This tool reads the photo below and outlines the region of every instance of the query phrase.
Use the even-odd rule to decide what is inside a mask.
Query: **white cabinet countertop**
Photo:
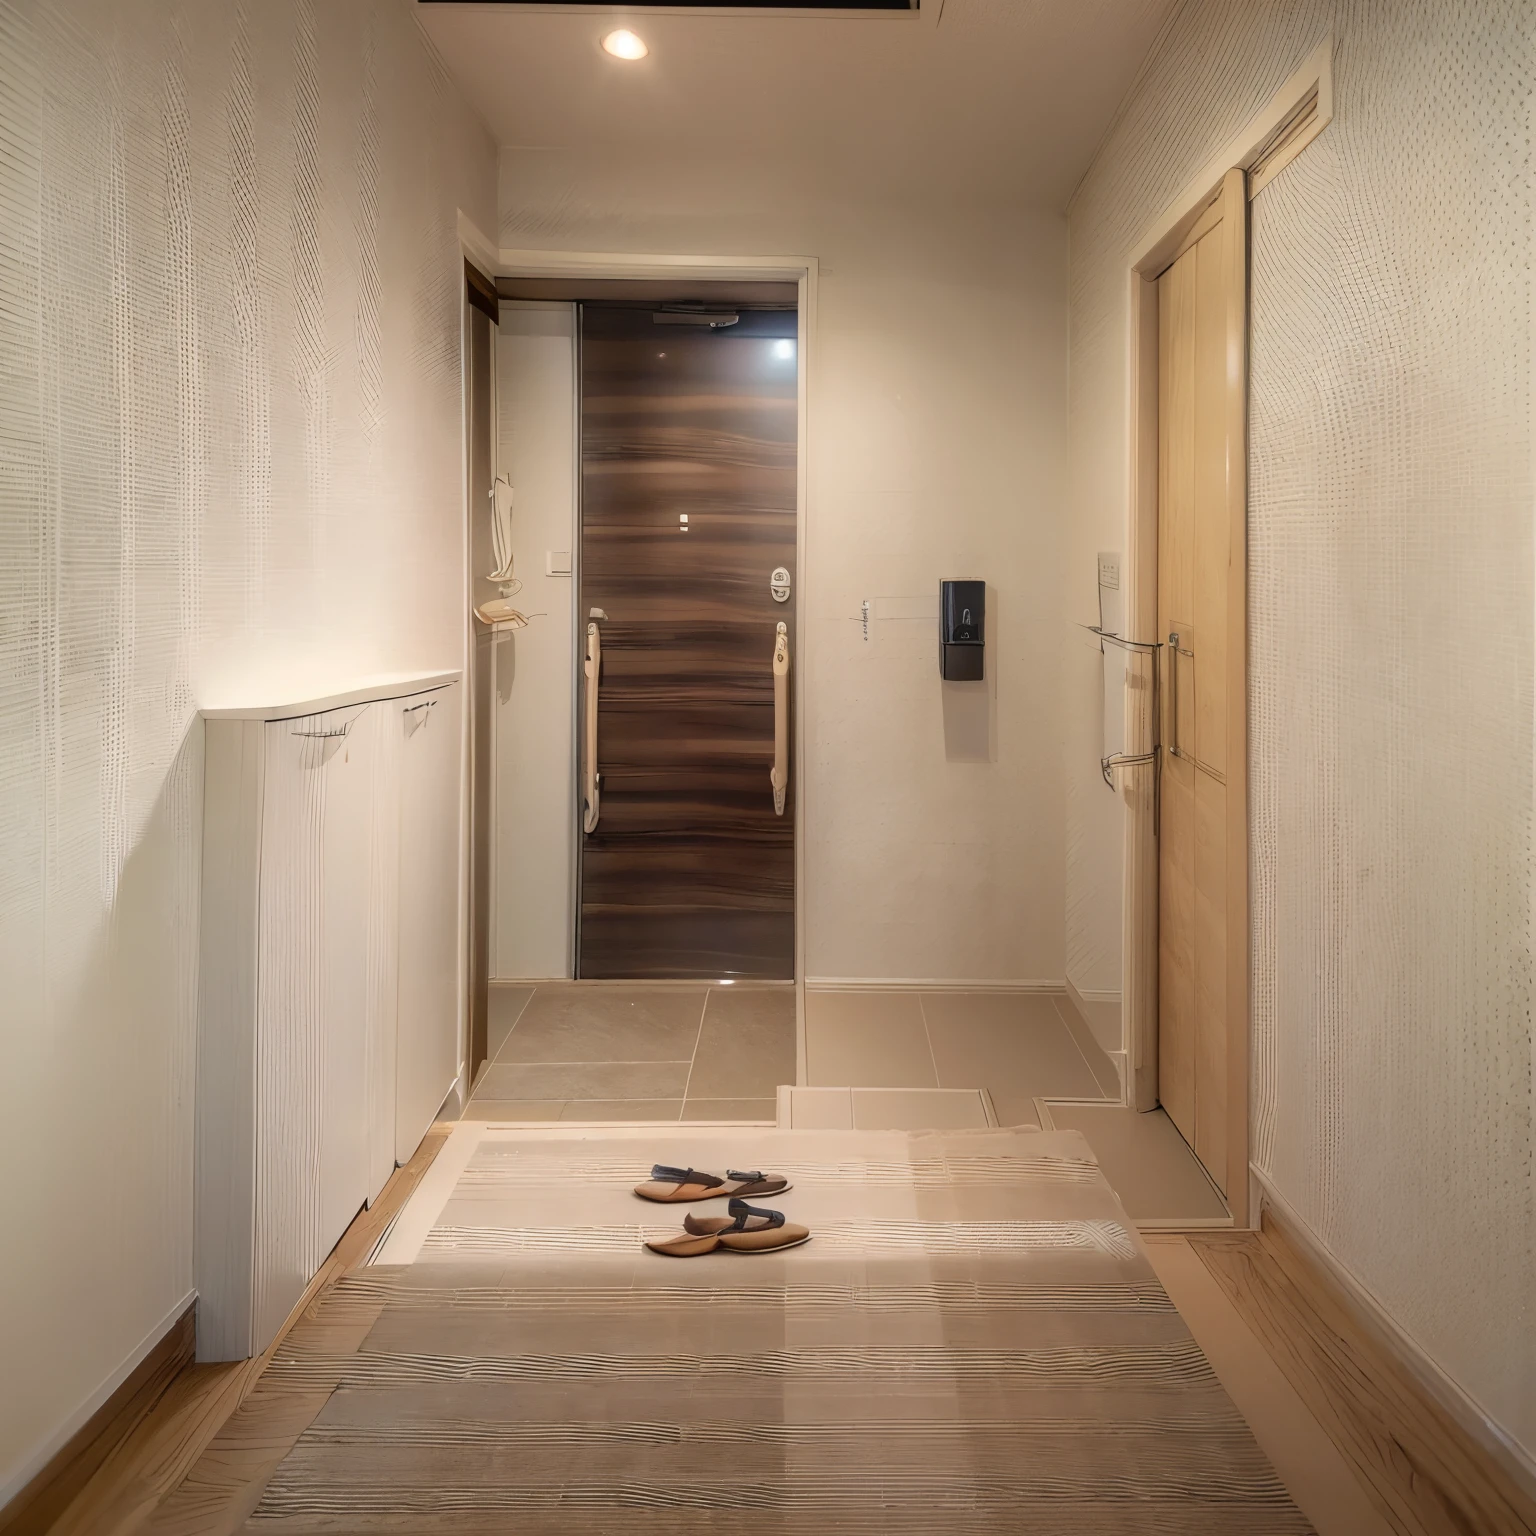
[[[262,703],[230,703],[202,708],[200,712],[204,718],[212,720],[272,720],[298,718],[340,708],[427,691],[459,681],[463,673],[458,670],[430,672],[407,672],[378,675],[361,681],[351,687],[317,697],[284,700]]]

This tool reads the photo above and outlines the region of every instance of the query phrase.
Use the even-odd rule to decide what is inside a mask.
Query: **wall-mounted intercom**
[[[968,580],[942,580],[940,599],[940,675],[945,681],[976,681],[983,679],[985,582]]]

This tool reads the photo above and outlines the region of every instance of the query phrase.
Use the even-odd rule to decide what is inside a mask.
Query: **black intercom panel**
[[[984,654],[985,582],[969,580],[942,580],[941,585],[940,612],[940,675],[945,681],[977,681],[984,677]]]

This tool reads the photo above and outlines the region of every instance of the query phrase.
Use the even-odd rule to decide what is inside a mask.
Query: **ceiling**
[[[1064,207],[1175,0],[924,0],[921,12],[839,17],[773,14],[730,15],[606,9],[552,11],[528,4],[418,4],[419,20],[501,145],[629,153],[746,155],[778,161],[792,172],[889,188],[931,188],[1035,206]],[[648,42],[650,55],[635,64],[603,54],[598,40],[617,25],[628,25]]]

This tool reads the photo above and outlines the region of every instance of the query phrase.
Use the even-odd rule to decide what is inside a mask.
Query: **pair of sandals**
[[[792,1186],[782,1175],[728,1170],[725,1176],[656,1164],[648,1181],[636,1187],[635,1193],[642,1198],[660,1203],[680,1203],[728,1197],[728,1217],[685,1216],[683,1232],[646,1240],[645,1246],[653,1252],[672,1257],[694,1257],[719,1250],[748,1254],[778,1251],[810,1241],[810,1229],[787,1221],[782,1212],[749,1204],[744,1196],[761,1197],[786,1192]]]

